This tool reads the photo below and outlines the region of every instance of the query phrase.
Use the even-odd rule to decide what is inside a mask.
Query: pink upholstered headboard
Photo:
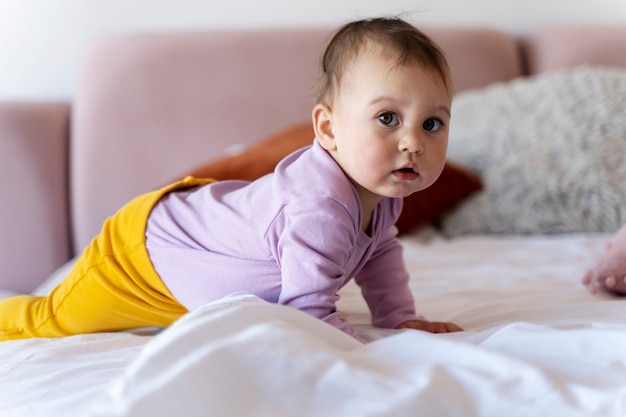
[[[69,233],[68,198],[67,187],[68,137],[70,110],[69,104],[54,102],[0,102],[0,196],[0,276],[0,288],[23,292],[30,291],[56,267],[67,261],[71,255]]]
[[[524,37],[521,41],[529,73],[534,74],[572,68],[581,65],[588,65],[625,68],[626,64],[626,25],[602,25],[598,26],[578,25],[579,26],[547,27],[538,29]]]
[[[74,108],[71,153],[71,190],[75,249],[81,249],[96,234],[105,218],[134,196],[173,179],[199,164],[218,157],[231,145],[250,143],[299,122],[310,120],[312,101],[309,93],[316,76],[318,59],[330,35],[329,29],[282,29],[275,30],[204,32],[128,35],[104,39],[93,47],[84,66]],[[504,33],[483,29],[435,29],[427,30],[443,48],[449,57],[457,90],[478,87],[497,81],[506,81],[521,74],[518,52],[514,39]]]

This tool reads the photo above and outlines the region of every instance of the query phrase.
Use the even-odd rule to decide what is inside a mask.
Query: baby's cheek
[[[433,184],[439,177],[443,171],[445,166],[445,159],[441,161],[436,160],[432,162],[429,171],[430,180],[431,180]]]

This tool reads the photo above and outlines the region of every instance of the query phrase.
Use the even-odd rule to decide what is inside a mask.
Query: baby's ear
[[[335,138],[333,133],[332,124],[333,116],[332,111],[329,106],[322,104],[316,104],[313,109],[312,114],[312,121],[316,137],[323,148],[329,151],[336,149]]]

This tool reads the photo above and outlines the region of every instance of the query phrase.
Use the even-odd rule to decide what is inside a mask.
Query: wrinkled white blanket
[[[585,268],[595,259],[605,237],[587,235],[444,238],[436,234],[423,233],[403,239],[418,311],[434,320],[452,320],[465,327],[467,331],[443,336],[414,331],[386,331],[370,327],[368,312],[355,284],[343,289],[339,309],[370,344],[363,345],[335,329],[296,310],[266,303],[248,294],[237,294],[189,314],[156,336],[127,333],[84,335],[58,339],[38,339],[0,343],[0,417],[113,416],[336,416],[495,416],[614,417],[626,415],[626,299],[603,294],[594,297],[579,284]]]
[[[248,295],[239,295],[205,307],[185,317],[155,339],[109,391],[89,416],[119,416],[150,417],[158,415],[281,416],[488,416],[530,416],[543,415],[566,416],[623,416],[626,411],[626,324],[549,327],[524,323],[511,323],[480,332],[446,336],[407,331],[364,345],[301,312],[269,304]]]

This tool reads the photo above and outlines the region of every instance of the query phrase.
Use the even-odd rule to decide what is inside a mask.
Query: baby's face
[[[428,187],[437,179],[444,167],[447,149],[450,118],[451,96],[439,73],[416,64],[396,65],[396,58],[384,53],[380,47],[373,47],[363,53],[345,72],[331,106],[333,143],[328,151],[355,185],[364,205],[372,208],[384,197],[404,197]]]

